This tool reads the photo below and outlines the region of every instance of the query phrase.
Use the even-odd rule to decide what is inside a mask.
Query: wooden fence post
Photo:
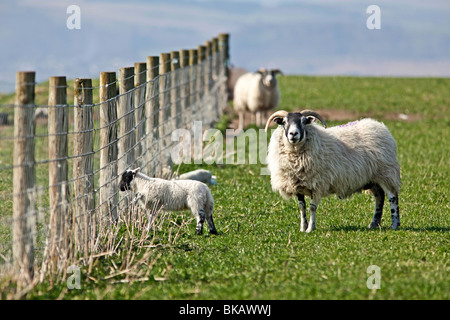
[[[202,105],[203,107],[202,114],[204,115],[203,120],[203,124],[210,126],[213,120],[214,116],[214,112],[212,104],[213,100],[211,96],[210,91],[212,87],[212,72],[213,74],[212,65],[212,42],[208,40],[205,43],[205,58],[204,63],[205,67],[203,77],[204,75],[204,96]]]
[[[219,40],[218,45],[221,59],[220,60],[220,69],[224,71],[219,73],[224,75],[226,79],[221,87],[220,91],[222,96],[222,102],[221,113],[227,105],[227,102],[231,96],[228,87],[229,71],[229,67],[228,63],[229,59],[229,33],[222,33],[217,36]]]
[[[182,70],[180,76],[180,83],[181,87],[180,100],[181,106],[180,104],[181,123],[186,129],[190,129],[190,124],[191,112],[193,110],[189,108],[190,96],[190,78],[189,55],[189,50],[180,50],[180,67]]]
[[[14,132],[15,140],[13,153],[14,157],[13,182],[14,191],[13,206],[13,252],[14,268],[17,275],[22,276],[29,282],[33,275],[34,253],[33,229],[35,229],[36,214],[35,203],[32,199],[34,195],[35,179],[35,144],[34,140],[35,130],[35,72],[17,72],[16,77],[15,97],[14,120]]]
[[[198,46],[197,65],[197,105],[195,121],[203,121],[203,110],[202,106],[203,106],[202,100],[204,96],[204,87],[205,79],[204,73],[206,69],[206,64],[205,60],[206,56],[206,46],[200,45]]]
[[[116,96],[116,72],[101,72],[100,75],[100,140],[100,164],[99,195],[100,215],[101,223],[106,217],[111,222],[117,219],[117,195],[118,191],[117,184],[117,119],[116,99],[113,98]]]
[[[229,58],[229,34],[227,33],[222,33],[218,35],[219,42],[218,45],[219,46],[219,50],[222,54],[222,59],[221,63],[225,69],[225,75],[228,80],[229,74],[228,64]]]
[[[180,68],[180,55],[179,51],[172,51],[171,54],[171,97],[171,111],[172,119],[171,124],[172,122],[172,128],[171,132],[172,132],[181,126],[181,111],[180,90],[180,82],[181,80],[179,68]]]
[[[212,38],[212,48],[211,46],[212,62],[213,67],[212,70],[212,76],[214,81],[217,81],[217,78],[219,74],[220,70],[219,64],[220,60],[219,53],[219,47],[218,45],[219,41],[217,37],[213,37],[215,38]]]
[[[134,67],[124,67],[119,69],[118,76],[119,90],[119,94],[117,106],[118,128],[118,174],[121,175],[124,171],[135,163],[135,137],[136,139],[134,103],[135,92],[130,92],[134,87]],[[128,207],[128,198],[126,193],[119,193],[120,208],[124,208]]]
[[[133,166],[135,161],[135,153],[134,149],[135,145],[135,129],[134,92],[128,92],[134,88],[134,67],[124,67],[119,69],[118,77],[119,87],[119,94],[117,107],[118,127],[118,138],[120,142],[118,145],[118,170],[119,174],[123,173],[129,166]]]
[[[166,176],[167,167],[171,165],[170,164],[168,148],[169,144],[168,137],[172,128],[170,124],[171,112],[171,96],[170,92],[171,88],[170,74],[171,68],[170,57],[170,53],[160,53],[159,82],[159,94],[160,104],[159,123],[160,153],[160,164],[158,173],[161,178]]]
[[[135,95],[134,99],[135,105],[136,144],[135,151],[135,167],[139,167],[144,168],[146,164],[146,141],[145,137],[146,127],[146,117],[145,102],[146,89],[145,85],[146,81],[146,67],[147,67],[145,62],[136,62],[134,65],[134,79]],[[147,170],[144,172],[148,172]]]
[[[193,160],[195,164],[201,164],[203,161],[203,152],[202,148],[203,142],[202,135],[203,137],[203,125],[206,123],[205,120],[207,116],[205,106],[207,96],[205,94],[205,74],[207,70],[206,51],[206,46],[202,45],[198,45],[197,60],[196,85],[197,95],[196,93],[197,100],[196,104],[195,117],[193,123],[193,133],[194,137],[193,148]],[[200,127],[198,126],[198,122],[200,123]]]
[[[66,77],[50,77],[49,82],[49,92],[48,103],[49,107],[48,118],[48,137],[49,167],[49,187],[50,219],[50,253],[52,258],[56,254],[60,254],[67,249],[68,242],[68,236],[67,232],[68,224],[68,166],[67,162],[68,152],[68,140],[67,136],[68,130],[67,91]]]
[[[189,102],[190,108],[190,112],[189,110],[190,115],[189,126],[191,129],[193,126],[193,122],[196,118],[197,102],[197,84],[198,72],[197,68],[198,56],[197,58],[198,53],[198,49],[189,49],[189,64],[190,68],[189,72],[190,84],[189,82],[190,98]]]
[[[218,37],[213,37],[211,43],[211,60],[210,67],[211,65],[210,76],[210,91],[212,86],[216,91],[212,92],[213,96],[211,98],[213,99],[211,103],[212,104],[213,118],[213,122],[217,122],[220,118],[221,114],[221,109],[220,111],[221,106],[219,103],[220,97],[220,93],[221,95],[220,89],[217,84],[222,80],[219,78],[220,74],[219,58]]]
[[[93,211],[95,206],[94,187],[93,160],[93,131],[94,127],[93,114],[93,91],[91,79],[83,79],[77,78],[74,82],[74,125],[73,152],[74,158],[73,162],[74,196],[76,200],[74,208],[74,217],[75,243],[77,250],[84,251],[85,256],[88,257],[88,253],[93,249],[95,230],[94,226]]]
[[[147,138],[146,157],[148,175],[154,177],[156,174],[158,163],[159,157],[155,157],[158,152],[159,145],[158,141],[159,137],[159,115],[160,111],[159,98],[159,56],[148,56],[146,65],[147,69],[147,78],[146,97],[145,112],[147,116],[146,123]]]

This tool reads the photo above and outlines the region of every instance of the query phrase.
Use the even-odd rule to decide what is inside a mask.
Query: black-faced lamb
[[[197,221],[196,234],[202,234],[203,226],[205,219],[208,225],[210,234],[217,234],[213,219],[214,200],[208,186],[201,182],[194,180],[175,180],[171,181],[157,178],[151,178],[140,172],[140,168],[132,170],[127,170],[122,174],[119,186],[120,191],[133,191],[136,195],[134,199],[143,209],[161,208],[170,211],[176,211],[190,209]]]
[[[256,114],[256,122],[257,126],[261,126],[261,112],[267,113],[270,110],[277,108],[279,103],[280,95],[277,82],[276,75],[283,73],[278,69],[265,69],[261,68],[257,72],[244,74],[238,78],[234,90],[233,106],[235,111],[239,113],[239,130],[243,130],[244,122],[244,112],[248,110],[253,114]]]
[[[396,142],[385,125],[372,119],[364,119],[339,126],[327,128],[324,120],[318,113],[308,110],[292,113],[281,110],[276,112],[269,117],[266,124],[266,131],[272,121],[280,125],[274,132],[271,137],[268,149],[267,163],[271,176],[271,185],[273,190],[280,193],[284,198],[297,197],[301,213],[301,231],[312,232],[315,228],[315,218],[316,210],[322,198],[332,194],[344,198],[362,190],[370,189],[375,197],[375,212],[368,228],[375,228],[380,227],[385,193],[390,201],[392,229],[397,229],[400,225],[398,195],[401,186],[400,167],[397,158],[397,151]],[[305,196],[311,197],[310,206],[310,216],[309,225],[306,219],[306,209]],[[320,120],[325,128],[314,123],[314,118]]]

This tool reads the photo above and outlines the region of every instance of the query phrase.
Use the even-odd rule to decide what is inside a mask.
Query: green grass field
[[[376,231],[367,229],[373,215],[374,197],[362,193],[341,201],[334,196],[322,200],[317,212],[316,231],[310,234],[300,232],[300,219],[297,203],[294,199],[286,201],[270,189],[270,176],[260,176],[261,165],[181,165],[180,173],[200,167],[211,170],[217,177],[218,185],[211,187],[215,202],[214,218],[219,235],[195,235],[195,221],[189,212],[171,213],[165,228],[144,239],[144,245],[126,241],[118,242],[116,254],[99,258],[94,263],[90,272],[88,266],[81,266],[81,289],[68,290],[64,281],[55,284],[45,281],[24,297],[28,299],[207,299],[450,299],[449,259],[450,237],[449,195],[450,149],[448,140],[450,136],[450,79],[419,79],[285,76],[279,78],[282,98],[280,108],[287,110],[313,109],[350,111],[370,115],[385,122],[397,142],[403,186],[399,197],[400,205],[401,227],[395,231],[390,230],[389,202],[385,202],[382,227]],[[367,268],[372,265],[380,267],[381,289],[367,289]],[[125,252],[135,252],[134,261],[139,261],[135,276],[117,271],[130,262],[124,260]],[[386,113],[402,113],[415,116],[416,121],[384,120]],[[130,230],[123,226],[120,234],[125,238],[130,237]],[[328,121],[329,126],[343,123],[336,121]]]

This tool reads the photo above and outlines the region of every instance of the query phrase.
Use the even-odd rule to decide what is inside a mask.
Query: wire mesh
[[[175,143],[171,138],[172,133],[180,127],[191,131],[194,121],[201,121],[204,131],[218,121],[227,102],[226,54],[222,51],[218,51],[199,63],[172,70],[149,79],[142,80],[149,70],[141,70],[121,79],[117,79],[104,87],[122,88],[121,81],[134,80],[132,87],[125,91],[120,90],[113,96],[103,101],[97,100],[103,86],[93,81],[90,87],[83,87],[84,93],[89,91],[93,98],[89,104],[61,104],[54,106],[42,104],[21,105],[0,103],[0,277],[8,272],[14,264],[14,247],[16,242],[27,242],[32,248],[32,264],[36,265],[50,259],[54,265],[47,268],[55,267],[70,254],[85,255],[86,259],[100,250],[98,239],[127,207],[127,197],[119,195],[117,184],[121,174],[126,169],[139,167],[150,176],[170,178],[172,166],[170,153]],[[26,136],[16,136],[14,116],[17,108],[29,108],[34,114],[34,133]],[[34,183],[32,187],[15,194],[13,188],[15,171],[20,167],[31,167]],[[49,133],[50,121],[48,115],[51,108],[64,111],[68,131]],[[14,160],[14,148],[22,139],[34,143],[34,153],[18,166]],[[49,146],[56,135],[68,144],[65,156],[54,158],[49,157]],[[53,164],[67,166],[67,172],[64,178],[51,186],[49,167]],[[26,198],[29,204],[26,213],[18,218],[14,216],[14,202]],[[69,100],[80,93],[68,85],[63,87]],[[116,114],[112,121],[104,121],[105,111],[109,106]],[[19,223],[25,224],[23,235],[14,234],[13,227]],[[58,203],[51,205],[50,193],[59,190]],[[109,160],[105,163],[100,157],[107,150]],[[106,143],[101,137],[105,131],[109,139]],[[39,88],[36,92],[36,101],[41,101]],[[110,172],[106,180],[99,177],[106,172]],[[167,63],[179,63],[172,58]],[[151,67],[161,69],[161,65]],[[106,190],[105,196],[99,195]],[[80,120],[85,124],[80,127]]]

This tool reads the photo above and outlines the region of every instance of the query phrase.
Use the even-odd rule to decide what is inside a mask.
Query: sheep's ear
[[[139,167],[137,168],[133,171],[133,173],[134,175],[138,173],[139,172],[141,168]]]
[[[279,74],[284,75],[282,71],[279,69],[273,69],[272,71],[274,75]]]
[[[304,117],[304,120],[303,121],[305,125],[307,125],[313,123],[315,120],[315,118],[311,116],[307,116],[309,117]]]
[[[279,125],[282,125],[283,123],[283,121],[284,117],[282,117],[278,116],[274,118],[273,121]]]

